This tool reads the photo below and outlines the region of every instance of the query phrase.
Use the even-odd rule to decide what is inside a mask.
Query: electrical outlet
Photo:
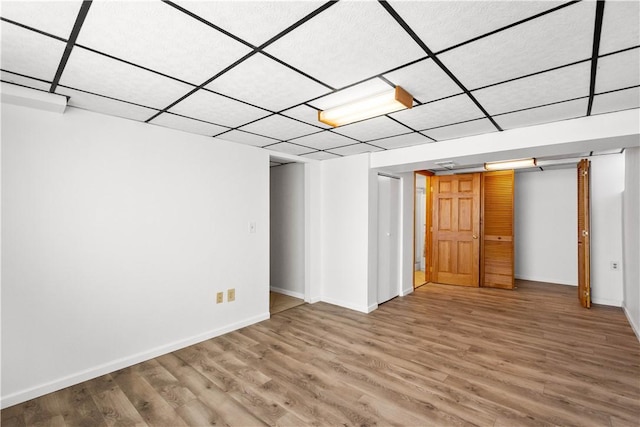
[[[235,300],[235,290],[233,287],[232,289],[228,289],[227,294],[227,299],[230,303],[231,302]]]
[[[616,261],[611,261],[610,266],[611,269],[614,270],[618,270],[619,268],[619,263]]]
[[[219,292],[217,293],[216,302],[218,304],[223,303],[223,299],[224,295],[223,292]]]

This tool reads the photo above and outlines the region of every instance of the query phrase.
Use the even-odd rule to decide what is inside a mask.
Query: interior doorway
[[[400,213],[401,199],[400,190],[401,186],[400,178],[378,174],[378,279],[377,300],[378,304],[385,302],[399,295],[401,286],[400,270],[401,260],[400,256],[401,240],[401,218]]]
[[[420,174],[415,174],[414,197],[414,204],[415,208],[414,221],[414,288],[421,286],[426,283],[426,249],[425,245],[426,241],[426,231],[427,177]]]

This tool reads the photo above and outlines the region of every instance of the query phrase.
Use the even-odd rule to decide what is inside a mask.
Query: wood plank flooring
[[[276,292],[270,291],[270,302],[269,311],[271,315],[276,314],[294,307],[304,304],[304,300],[286,295]]]
[[[300,426],[308,425],[497,426],[579,425],[584,426],[638,426],[640,422],[640,345],[620,309],[600,306],[588,310],[578,307],[575,287],[521,282],[516,291],[436,285],[424,285],[407,297],[396,298],[367,315],[322,303],[301,305],[274,316],[269,320],[1,411],[2,427],[40,425],[63,426],[144,426],[267,425]]]

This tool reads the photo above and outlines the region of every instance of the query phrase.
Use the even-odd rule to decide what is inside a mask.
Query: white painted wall
[[[305,204],[304,165],[299,163],[291,163],[284,165],[270,168],[270,289],[274,291],[298,298],[304,298],[305,286]],[[248,260],[248,267],[253,260]]]
[[[628,319],[640,341],[640,147],[628,148],[624,153],[625,161],[625,187],[623,195],[623,238],[624,258],[622,266],[624,275],[624,299],[623,306]]]
[[[314,303],[321,300],[322,286],[322,228],[321,209],[322,189],[321,162],[317,161],[305,163],[304,169],[305,179],[305,301],[309,303]]]
[[[369,293],[370,265],[369,259],[370,243],[369,223],[377,224],[377,216],[370,218],[370,204],[373,192],[370,188],[369,154],[359,155],[321,161],[321,222],[322,233],[321,242],[322,272],[321,300],[326,302],[366,313],[376,307],[370,307],[368,297]],[[373,226],[373,235],[377,229]]]
[[[577,257],[576,240],[577,218],[577,189],[575,168],[543,171],[515,173],[514,210],[515,248],[515,277],[520,279],[577,286]]]
[[[621,307],[623,298],[623,277],[622,268],[615,271],[611,269],[610,261],[622,262],[622,195],[625,183],[625,169],[624,154],[591,157],[591,269],[592,303]]]
[[[413,292],[414,288],[413,272],[414,272],[413,254],[414,248],[414,181],[413,172],[397,174],[401,179],[401,204],[402,208],[401,213],[402,220],[401,225],[402,240],[400,258],[401,256],[401,290],[400,295],[404,296]]]
[[[267,318],[268,314],[269,246],[268,151],[71,108],[63,115],[2,105],[2,407],[8,406]],[[236,302],[215,305],[216,292],[236,288]],[[248,222],[256,221],[257,233],[249,235]]]

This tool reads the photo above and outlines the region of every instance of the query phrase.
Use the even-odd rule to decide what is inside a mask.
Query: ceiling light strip
[[[492,162],[488,162],[484,164],[484,169],[488,171],[501,170],[507,170],[525,168],[534,167],[538,164],[535,158],[530,158],[528,159],[510,160],[506,161]]]

